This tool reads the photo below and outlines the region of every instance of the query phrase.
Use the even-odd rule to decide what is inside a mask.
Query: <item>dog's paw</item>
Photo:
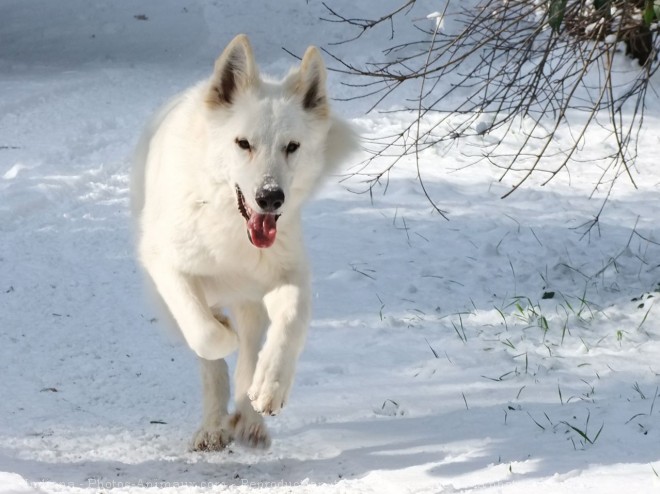
[[[287,369],[278,369],[263,363],[261,358],[256,369],[252,384],[248,391],[248,396],[255,411],[265,415],[277,415],[284,406],[289,394],[293,378],[292,372]]]
[[[263,419],[263,418],[252,410],[247,412],[238,411],[229,417],[229,427],[236,441],[246,446],[262,449],[268,449],[271,444],[271,439]]]
[[[218,360],[226,357],[237,349],[239,344],[238,336],[232,328],[229,320],[223,314],[216,314],[214,317],[216,322],[201,331],[195,341],[189,342],[190,347],[198,356],[207,360]]]
[[[232,442],[233,438],[229,430],[225,428],[219,428],[209,429],[202,427],[194,435],[192,443],[192,449],[196,451],[220,451],[224,449]]]

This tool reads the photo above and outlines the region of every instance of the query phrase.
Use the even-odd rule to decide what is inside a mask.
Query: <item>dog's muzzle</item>
[[[250,208],[240,187],[236,183],[235,188],[237,196],[237,206],[240,213],[245,219],[247,223],[247,232],[249,240],[255,247],[262,248],[267,248],[272,246],[275,241],[277,230],[277,221],[281,215],[274,213],[279,210],[284,202],[284,194],[282,190],[277,188],[260,189],[256,195],[256,202],[263,212],[257,212]]]

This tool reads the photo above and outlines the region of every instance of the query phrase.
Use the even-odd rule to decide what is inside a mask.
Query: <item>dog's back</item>
[[[141,134],[135,149],[132,162],[130,181],[130,205],[133,218],[137,221],[144,206],[145,198],[145,187],[146,165],[149,153],[151,140],[163,122],[174,108],[178,106],[186,93],[180,93],[159,108],[159,109],[144,128]]]

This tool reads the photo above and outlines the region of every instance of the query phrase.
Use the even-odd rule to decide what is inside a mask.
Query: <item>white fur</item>
[[[325,95],[325,70],[317,49],[309,48],[300,67],[278,83],[260,78],[247,37],[237,36],[219,58],[211,78],[192,87],[166,104],[147,128],[137,148],[132,178],[132,208],[136,218],[139,258],[191,349],[202,359],[204,414],[202,426],[194,440],[195,449],[220,449],[232,438],[254,446],[267,447],[270,441],[260,414],[277,414],[285,403],[293,382],[296,360],[302,349],[310,316],[310,274],[302,237],[300,208],[324,175],[356,148],[356,138],[348,125],[330,113]],[[281,187],[286,197],[277,226],[277,237],[271,248],[259,249],[249,242],[245,220],[238,210],[235,185],[239,185],[250,208],[258,210],[254,194],[264,181]],[[228,377],[223,358],[239,348],[235,379],[236,414],[228,416]],[[220,81],[229,74],[235,86],[224,95]],[[313,108],[303,108],[306,95],[322,98]],[[283,151],[291,140],[300,143],[300,148],[290,155]],[[248,153],[237,145],[236,139],[248,139],[252,147]],[[225,308],[231,312],[236,333],[222,312]],[[209,101],[220,93],[220,102]]]

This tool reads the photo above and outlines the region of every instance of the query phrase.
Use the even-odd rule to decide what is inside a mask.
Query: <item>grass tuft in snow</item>
[[[596,442],[600,435],[604,427],[604,422],[596,433],[596,434],[590,437],[588,433],[588,429],[590,417],[590,412],[588,409],[585,424],[583,428],[581,428],[566,421],[562,421],[560,422],[578,434],[582,439],[580,442],[583,450],[587,444],[592,445]],[[571,441],[573,442],[574,447],[576,447],[575,443],[571,437]]]

